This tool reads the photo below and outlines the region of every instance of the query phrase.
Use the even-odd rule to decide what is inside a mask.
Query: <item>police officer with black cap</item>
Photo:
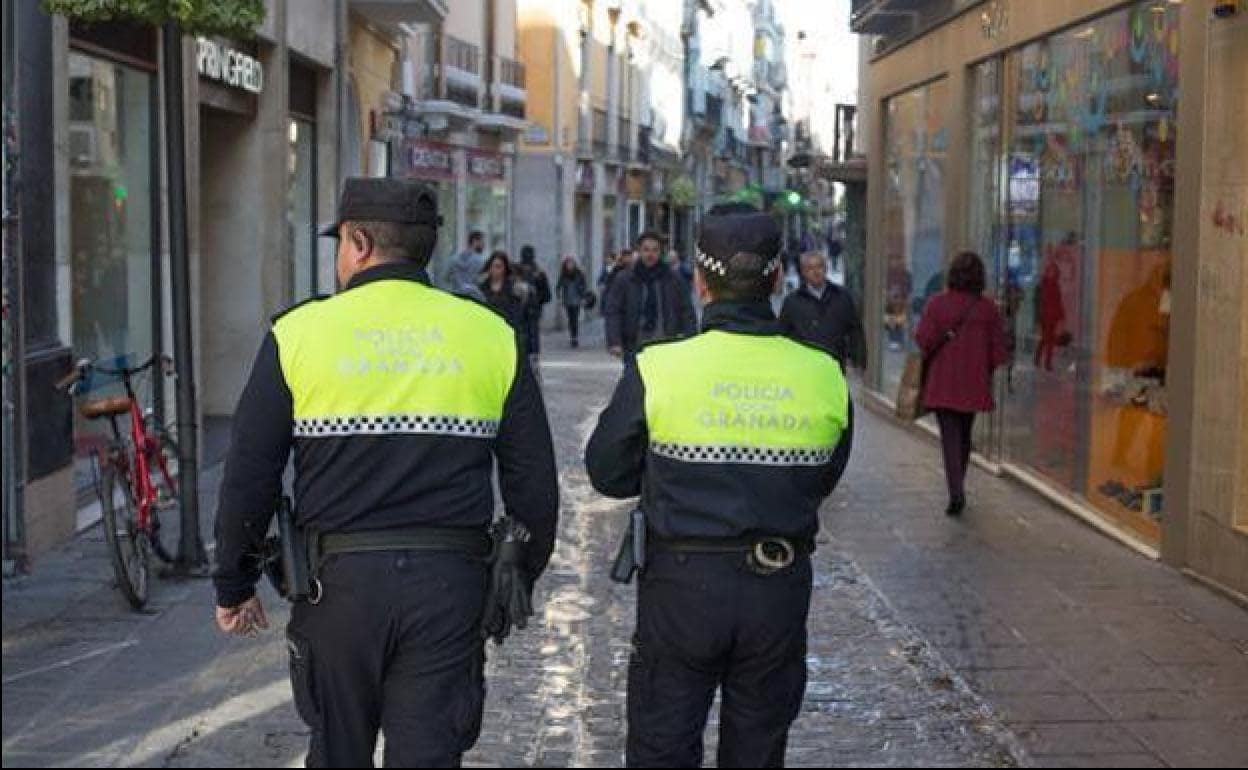
[[[768,301],[782,278],[780,232],[771,216],[737,203],[712,209],[700,231],[695,288],[706,305],[702,333],[686,340],[650,344],[629,364],[587,447],[587,470],[596,489],[613,498],[640,496],[642,517],[634,516],[634,549],[641,560],[636,631],[629,667],[627,761],[633,767],[701,767],[702,735],[717,687],[722,691],[718,764],[722,767],[783,766],[788,730],[800,709],[806,682],[806,622],[812,590],[811,561],[820,503],[836,486],[848,461],[852,431],[851,403],[841,367],[830,354],[785,337]]]
[[[297,597],[286,633],[295,706],[312,731],[307,766],[371,766],[379,729],[385,733],[385,765],[454,766],[478,738],[483,710],[483,620],[491,578],[487,564],[494,549],[488,533],[494,508],[491,478],[495,460],[505,509],[529,538],[511,591],[525,603],[552,550],[557,514],[557,481],[549,426],[535,378],[507,322],[482,305],[431,288],[427,270],[440,220],[433,191],[418,183],[392,179],[348,179],[343,190],[338,224],[321,234],[337,237],[338,295],[301,303],[275,319],[262,344],[236,411],[217,517],[217,622],[228,633],[251,635],[268,624],[255,590],[265,538],[281,491],[283,470],[293,449],[296,518],[306,542],[311,582],[290,592]],[[498,639],[507,628],[490,628]]]

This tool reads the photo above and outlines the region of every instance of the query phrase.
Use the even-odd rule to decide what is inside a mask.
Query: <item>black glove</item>
[[[527,621],[533,614],[531,598],[532,588],[524,566],[524,550],[531,534],[521,523],[509,517],[502,517],[490,531],[496,547],[495,561],[492,565],[490,585],[486,599],[482,629],[483,637],[502,644],[514,626],[521,629],[527,628]]]

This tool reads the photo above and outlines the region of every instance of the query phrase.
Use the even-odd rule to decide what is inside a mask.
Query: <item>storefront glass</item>
[[[287,222],[291,258],[292,282],[295,301],[300,301],[317,293],[316,207],[315,202],[315,123],[300,119],[291,119],[289,123],[288,171],[289,175]]]
[[[469,231],[476,229],[485,233],[486,250],[488,255],[494,250],[507,250],[509,209],[507,188],[503,182],[468,181],[467,186],[467,222]]]
[[[913,332],[926,300],[943,289],[945,253],[944,220],[945,157],[948,143],[946,121],[948,85],[943,79],[891,98],[885,104],[885,184],[883,210],[884,300],[883,336],[878,347],[883,353],[880,385],[884,393],[895,395],[907,353],[914,351]]]
[[[137,363],[153,353],[152,280],[153,243],[152,114],[153,76],[138,69],[72,51],[68,60],[69,80],[68,123],[69,151],[69,327],[75,357],[98,359],[132,356],[131,363]],[[102,439],[104,426],[75,417],[78,488],[90,490],[92,480],[90,463],[85,460]],[[103,395],[120,390],[115,384],[92,395]]]
[[[1004,61],[1004,205],[994,225],[972,225],[972,236],[994,255],[998,293],[1011,308],[1011,332],[1017,344],[1004,398],[1005,458],[1087,498],[1113,522],[1150,542],[1159,541],[1166,425],[1166,384],[1173,201],[1179,5],[1146,1],[1010,53]],[[977,118],[972,153],[973,173],[983,170],[982,154],[993,149]],[[987,65],[976,71],[976,91],[993,89]]]
[[[1006,325],[1008,347],[1012,354],[1017,349],[1019,317],[1022,303],[1022,293],[1018,284],[1018,265],[1009,265],[1004,243],[1004,229],[998,213],[1002,210],[1002,117],[1003,67],[1000,59],[992,59],[972,67],[969,113],[970,119],[970,170],[967,203],[969,248],[981,256],[986,267],[988,292],[996,301]],[[986,456],[996,459],[1001,415],[999,411],[975,423],[974,445]],[[1014,374],[1012,362],[1003,376],[1008,386]]]
[[[435,283],[445,274],[455,254],[467,246],[457,242],[456,194],[456,184],[449,180],[423,180],[437,192],[438,212],[442,219],[442,224],[438,227],[437,239],[429,271],[430,275],[434,277]]]

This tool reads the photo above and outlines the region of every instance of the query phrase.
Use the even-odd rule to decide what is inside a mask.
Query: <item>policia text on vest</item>
[[[557,484],[550,432],[540,391],[508,324],[487,307],[431,288],[424,270],[402,260],[375,265],[354,274],[341,294],[303,304],[280,316],[265,339],[237,409],[218,515],[217,605],[234,608],[252,597],[259,573],[254,554],[262,548],[288,456],[293,451],[296,521],[317,543],[314,595],[293,605],[287,636],[295,705],[311,731],[309,766],[369,766],[380,729],[386,730],[386,765],[452,765],[475,743],[481,727],[484,691],[482,623],[490,590],[526,602],[551,553],[556,526]],[[493,466],[496,460],[505,511],[528,532],[517,579],[502,581],[490,576]]]

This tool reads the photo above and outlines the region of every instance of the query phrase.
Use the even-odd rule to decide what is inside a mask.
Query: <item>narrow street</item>
[[[805,706],[791,736],[788,760],[794,766],[1234,765],[1248,755],[1248,612],[1213,592],[1102,537],[1014,484],[974,471],[971,509],[961,522],[944,517],[937,449],[860,407],[859,439],[847,478],[825,506],[810,627],[809,682]],[[255,641],[230,640],[214,630],[209,583],[160,583],[150,615],[131,614],[111,586],[102,537],[97,526],[5,588],[3,666],[4,766],[294,766],[302,764],[307,732],[291,706],[282,633],[286,608],[265,588],[273,629]],[[621,766],[624,741],[624,689],[635,587],[611,584],[606,575],[629,505],[601,498],[590,488],[579,454],[620,369],[595,343],[573,352],[557,334],[547,336],[542,372],[561,470],[562,522],[556,553],[538,591],[535,623],[501,648],[490,646],[485,727],[468,766]],[[213,510],[219,466],[205,473],[205,510]],[[712,723],[707,758],[714,760]]]

